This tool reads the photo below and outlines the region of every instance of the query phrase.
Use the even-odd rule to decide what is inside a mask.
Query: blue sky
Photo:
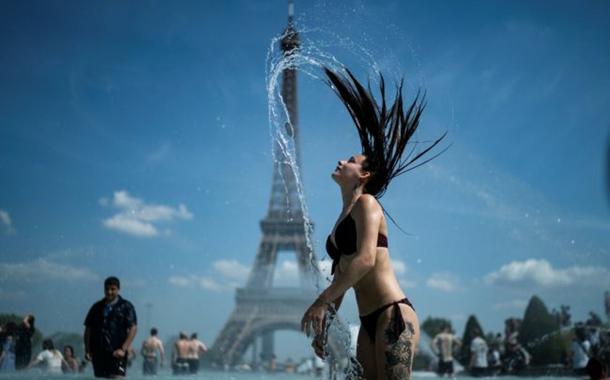
[[[145,303],[153,303],[150,319],[167,337],[182,329],[198,332],[210,344],[233,308],[234,288],[243,284],[260,242],[259,222],[265,215],[270,193],[272,164],[265,82],[265,58],[271,41],[286,25],[285,1],[255,2],[8,2],[0,3],[0,178],[0,312],[35,312],[43,332],[79,331],[89,305],[102,295],[102,279],[113,273],[123,279],[123,294],[134,302],[145,326]],[[610,53],[605,44],[610,33],[610,4],[600,1],[508,2],[296,1],[298,27],[324,32],[304,34],[320,47],[334,38],[348,39],[372,56],[389,81],[405,76],[407,98],[418,88],[426,89],[428,101],[419,138],[434,138],[447,129],[452,147],[435,162],[397,178],[381,201],[409,236],[389,224],[390,249],[399,278],[422,320],[428,315],[450,317],[460,333],[468,315],[475,312],[486,330],[500,331],[505,317],[522,315],[526,301],[535,292],[552,308],[568,303],[578,321],[591,310],[602,314],[603,291],[610,290],[610,225],[605,162],[610,132]],[[358,138],[344,109],[324,84],[301,74],[298,84],[304,183],[318,257],[325,258],[323,244],[340,211],[340,193],[330,177],[337,160],[359,152]],[[326,49],[364,78],[371,71],[358,52],[330,44]],[[294,262],[288,255],[280,261],[277,284],[294,284]],[[352,296],[342,312],[347,321],[358,321]]]

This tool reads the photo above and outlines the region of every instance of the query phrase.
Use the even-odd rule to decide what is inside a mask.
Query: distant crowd
[[[474,328],[474,335],[469,348],[470,359],[466,369],[471,376],[486,376],[502,374],[517,374],[530,365],[531,356],[526,349],[519,343],[517,329],[508,326],[505,337],[498,333],[490,343],[484,339],[480,330]],[[610,332],[607,331],[603,333],[599,327],[587,326],[579,322],[575,327],[569,351],[564,359],[564,363],[572,369],[574,376],[590,376],[592,380],[606,379],[608,375],[608,368],[610,364]],[[450,325],[446,324],[440,333],[435,336],[431,343],[431,348],[438,357],[438,361],[436,370],[439,375],[453,376],[454,372],[455,353],[461,348],[462,342],[453,333]]]
[[[76,358],[74,346],[67,344],[58,349],[52,339],[44,339],[39,353],[32,358],[32,343],[35,332],[35,317],[31,314],[26,315],[21,322],[7,322],[0,327],[0,373],[40,368],[49,373],[81,373],[91,363],[95,377],[123,377],[136,356],[132,343],[137,331],[137,318],[135,309],[131,303],[119,295],[120,283],[117,277],[108,277],[104,283],[104,298],[93,304],[85,317],[84,346],[84,359]],[[474,329],[473,338],[469,344],[469,359],[466,370],[473,376],[484,376],[502,374],[516,374],[528,367],[532,356],[518,341],[518,325],[512,325],[508,319],[504,336],[498,334],[492,339],[485,339],[478,328]],[[564,361],[577,376],[589,375],[592,380],[607,379],[610,360],[610,332],[604,331],[599,327],[577,323],[574,328],[574,335]],[[198,338],[197,333],[182,332],[172,346],[170,365],[173,373],[177,375],[198,373],[201,356],[209,350]],[[431,348],[438,358],[437,371],[439,375],[454,375],[455,352],[462,346],[462,342],[454,335],[450,325],[445,323],[440,333],[431,340]],[[140,352],[142,356],[143,375],[154,375],[165,363],[165,350],[156,328],[152,328],[149,336],[143,341]],[[289,359],[281,368],[286,372],[313,373],[320,375],[324,364],[305,360],[298,364]],[[273,373],[280,369],[273,355],[263,369],[243,363],[235,369],[245,371],[266,370]]]
[[[90,362],[96,377],[112,378],[125,376],[136,355],[132,343],[137,331],[137,318],[135,309],[131,303],[119,295],[120,281],[115,277],[108,277],[104,283],[104,298],[92,305],[85,319],[84,344],[84,359],[77,359],[73,345],[64,345],[59,351],[52,339],[43,339],[42,350],[32,358],[32,343],[35,331],[35,316],[29,313],[20,323],[8,322],[0,327],[0,373],[11,372],[37,368],[51,374],[82,373]],[[198,339],[196,332],[188,336],[186,332],[181,332],[177,341],[173,344],[170,364],[174,374],[194,374],[198,372],[201,355],[208,351],[205,344]],[[141,351],[144,375],[155,375],[160,367],[164,366],[165,354],[163,343],[158,337],[158,330],[152,327],[149,337],[142,342]]]

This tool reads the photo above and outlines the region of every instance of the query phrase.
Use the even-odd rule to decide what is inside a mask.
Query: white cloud
[[[150,223],[146,223],[132,217],[132,216],[125,214],[117,214],[103,221],[104,226],[108,228],[132,235],[142,237],[150,237],[158,235],[158,230]]]
[[[99,276],[91,271],[87,268],[78,267],[56,263],[43,258],[32,261],[20,263],[0,263],[0,282],[24,281],[31,282],[37,282],[49,280],[78,281],[99,281]]]
[[[275,273],[277,273],[279,277],[288,278],[294,278],[294,277],[299,275],[298,265],[297,265],[296,261],[283,261],[278,265],[277,265]]]
[[[398,280],[400,285],[405,288],[415,288],[416,286],[416,282],[402,278],[399,278]]]
[[[10,235],[15,233],[15,230],[12,224],[12,222],[11,218],[9,214],[6,210],[0,209],[0,234]]]
[[[404,261],[392,259],[391,263],[396,275],[399,283],[402,287],[407,288],[415,288],[417,283],[405,277],[407,273],[408,268]]]
[[[290,260],[285,260],[276,264],[273,282],[274,286],[300,286],[300,277],[298,265],[296,261]]]
[[[407,268],[406,264],[403,261],[399,260],[391,260],[391,263],[394,270],[397,275],[401,275],[406,273],[407,269]]]
[[[516,309],[521,310],[525,308],[527,304],[526,300],[519,299],[509,300],[511,301],[500,302],[495,304],[491,307],[495,310],[512,309]]]
[[[231,282],[224,284],[220,283],[212,277],[206,276],[201,276],[193,275],[183,276],[176,275],[168,277],[168,283],[176,287],[183,288],[191,288],[196,287],[207,290],[216,291],[218,292],[231,290],[237,287],[235,283]]]
[[[168,283],[176,287],[187,287],[191,288],[196,287],[207,290],[216,291],[230,291],[244,284],[250,272],[250,268],[236,260],[218,260],[212,263],[213,274],[209,275],[173,275],[168,278]]]
[[[218,260],[212,263],[210,273],[203,275],[173,275],[168,278],[168,283],[177,287],[197,287],[208,290],[217,291],[231,291],[240,286],[243,286],[247,281],[251,268],[238,261],[234,260]],[[277,263],[275,268],[273,282],[273,286],[300,286],[300,276],[297,262],[293,260],[285,260]],[[323,275],[330,276],[330,269],[332,262],[327,260],[319,262],[319,267]]]
[[[446,272],[441,272],[439,273],[435,273],[430,276],[426,282],[427,287],[447,292],[453,292],[459,290],[459,279],[454,275],[450,273]]]
[[[598,266],[573,266],[562,269],[556,269],[546,260],[529,259],[524,261],[514,261],[502,266],[499,270],[487,274],[484,279],[488,284],[505,285],[538,285],[549,288],[577,285],[610,286],[610,269]]]
[[[202,277],[198,279],[198,283],[201,288],[209,290],[218,291],[226,290],[227,287],[223,286],[215,281],[214,279],[207,277]]]
[[[249,267],[240,263],[236,260],[218,260],[213,263],[214,270],[226,278],[235,280],[240,281],[246,279],[250,271]]]
[[[168,283],[174,286],[179,287],[188,287],[192,286],[194,282],[192,278],[191,277],[179,276],[170,276],[168,280]]]
[[[112,200],[101,198],[99,203],[103,206],[113,206],[121,211],[109,218],[103,220],[103,225],[108,228],[134,236],[143,237],[153,237],[160,234],[157,224],[161,222],[170,222],[178,219],[185,220],[189,220],[193,218],[193,214],[189,211],[185,205],[181,204],[176,208],[164,205],[152,204],[147,204],[140,199],[130,196],[127,191],[123,190],[114,192]],[[165,229],[165,235],[170,235],[169,231]]]

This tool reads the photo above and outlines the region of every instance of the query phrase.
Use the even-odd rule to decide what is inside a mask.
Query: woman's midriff
[[[395,275],[394,271],[389,263],[389,257],[387,248],[377,248],[377,254],[375,266],[354,285],[354,290],[359,311],[359,315],[365,315],[386,304],[405,298],[405,294],[401,289]],[[351,260],[351,257],[342,256],[340,265],[346,263]]]

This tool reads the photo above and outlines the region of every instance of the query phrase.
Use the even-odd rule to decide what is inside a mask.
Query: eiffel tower
[[[300,331],[300,322],[304,312],[317,296],[313,284],[318,273],[312,269],[312,262],[317,262],[312,250],[313,260],[310,259],[306,238],[305,222],[297,187],[296,179],[285,155],[276,142],[271,195],[266,216],[260,223],[263,234],[255,261],[245,287],[236,289],[236,306],[214,343],[207,358],[216,366],[230,367],[240,363],[248,348],[252,349],[253,361],[257,362],[259,357],[268,361],[274,354],[274,332],[280,330]],[[281,93],[288,112],[288,121],[285,126],[287,134],[293,138],[297,161],[300,166],[297,101],[297,81],[296,70],[288,68],[282,72],[282,84]],[[294,251],[300,275],[300,287],[285,288],[273,287],[273,279],[279,252]],[[281,41],[282,54],[291,54],[299,48],[299,38],[293,24],[293,3],[289,1],[288,24]],[[330,356],[334,362],[347,357],[346,347],[340,344],[341,340],[346,341],[341,332],[346,330],[336,326],[341,321],[337,320],[333,324],[334,328],[329,333],[329,342]]]

